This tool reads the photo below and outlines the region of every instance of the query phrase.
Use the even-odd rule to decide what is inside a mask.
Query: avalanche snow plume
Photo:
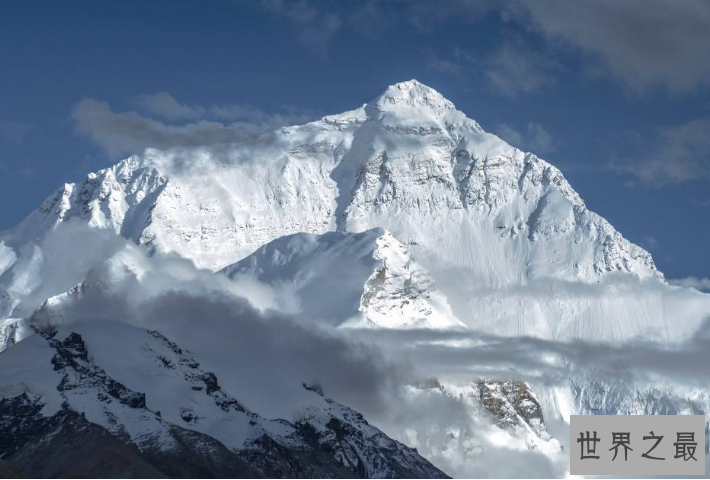
[[[242,143],[159,151],[152,148],[59,189],[16,227],[0,234],[0,458],[29,475],[58,475],[81,446],[57,444],[56,439],[85,435],[107,452],[121,451],[128,468],[97,455],[76,474],[91,475],[91,465],[111,465],[116,475],[177,476],[176,469],[193,476],[436,477],[563,477],[569,475],[569,416],[575,414],[710,414],[710,294],[667,283],[648,252],[628,241],[604,219],[590,211],[559,170],[530,152],[523,152],[488,133],[434,90],[414,80],[393,85],[360,108],[299,126],[285,127]],[[53,458],[40,470],[32,458]]]

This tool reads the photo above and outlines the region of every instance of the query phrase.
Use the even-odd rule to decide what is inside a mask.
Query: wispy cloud
[[[447,52],[438,52],[430,48],[424,51],[427,69],[446,75],[454,75],[483,76],[493,91],[504,96],[513,97],[523,94],[537,93],[545,88],[555,84],[557,76],[563,69],[554,57],[542,51],[532,49],[518,35],[511,35],[506,40],[486,55],[479,59],[458,46]]]
[[[675,279],[668,279],[671,284],[688,288],[694,288],[699,291],[710,292],[710,278],[707,278],[691,276],[683,278]]]
[[[342,25],[342,21],[338,12],[327,11],[307,0],[261,0],[260,5],[268,11],[285,18],[292,22],[300,42],[315,55],[326,56],[328,47],[332,38],[340,29]]]
[[[489,54],[486,62],[485,73],[487,79],[494,90],[501,94],[512,97],[522,94],[536,93],[546,87],[553,85],[556,81],[556,76],[562,69],[561,65],[548,53],[530,48],[522,39],[514,37],[505,41]]]
[[[204,117],[205,113],[205,109],[201,107],[185,105],[178,102],[173,96],[166,92],[162,91],[152,94],[142,95],[133,101],[135,106],[147,112],[164,119],[173,121],[180,120],[194,120]]]
[[[661,248],[660,242],[653,236],[645,236],[640,240],[640,245],[647,250],[654,252]]]
[[[422,31],[429,32],[453,20],[462,21],[468,23],[476,23],[483,19],[485,15],[498,8],[500,3],[496,0],[452,0],[444,2],[437,0],[420,0],[416,1],[404,0],[393,0],[380,3],[386,4],[388,3],[397,7],[404,7],[403,18]]]
[[[707,60],[707,46],[710,42],[710,4],[704,0],[688,0],[673,2],[662,0],[600,0],[579,5],[566,0],[512,1],[486,0],[452,0],[445,2],[430,0],[388,0],[360,2],[318,2],[307,0],[261,0],[258,4],[266,11],[290,21],[300,42],[314,54],[325,57],[334,37],[345,27],[350,26],[354,33],[370,38],[378,36],[394,23],[406,23],[427,34],[454,23],[477,24],[494,13],[510,26],[509,31],[524,31],[543,40],[543,46],[536,50],[529,47],[528,42],[518,43],[505,38],[489,53],[486,74],[493,86],[501,93],[511,96],[536,92],[554,83],[559,72],[554,68],[555,60],[562,53],[578,56],[581,74],[608,77],[617,81],[627,90],[640,94],[658,88],[677,93],[687,93],[710,85],[710,64]],[[456,72],[458,63],[446,57],[428,62],[443,72]]]
[[[149,147],[162,149],[183,146],[201,146],[242,141],[285,125],[304,123],[316,117],[315,113],[288,108],[282,113],[270,113],[254,107],[235,105],[214,106],[206,107],[182,104],[165,91],[142,96],[133,101],[139,111],[115,112],[108,103],[90,98],[84,99],[74,106],[71,115],[77,133],[89,138],[113,158],[123,155],[138,153]]]
[[[379,38],[394,21],[396,21],[396,17],[392,15],[384,9],[381,0],[366,0],[358,3],[353,2],[354,7],[353,11],[349,14],[348,22],[354,30],[358,32],[368,39],[374,39]]]
[[[611,168],[618,172],[630,175],[640,184],[650,187],[657,187],[710,177],[710,119],[703,118],[689,121],[681,125],[659,129],[658,140],[646,151],[642,152],[635,158],[613,158],[610,164]]]
[[[471,73],[474,69],[477,63],[474,57],[457,46],[448,54],[441,55],[436,53],[433,49],[429,49],[425,50],[426,65],[428,69],[447,75],[458,75],[464,73]]]

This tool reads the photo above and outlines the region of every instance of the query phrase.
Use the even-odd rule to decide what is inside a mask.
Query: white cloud
[[[191,261],[164,254],[148,255],[144,249],[119,237],[106,241],[110,232],[94,232],[95,241],[83,234],[88,227],[73,223],[56,229],[41,245],[51,259],[43,275],[58,290],[63,283],[72,285],[89,270],[91,280],[81,294],[50,305],[33,318],[39,322],[57,318],[64,321],[120,321],[159,331],[193,354],[220,378],[221,387],[258,411],[292,411],[302,382],[319,383],[328,396],[354,408],[384,432],[420,449],[447,473],[456,476],[506,478],[533,473],[545,477],[563,476],[567,471],[568,449],[551,456],[537,449],[517,449],[491,441],[491,425],[469,404],[435,392],[414,398],[405,394],[408,384],[434,376],[445,382],[470,384],[475,378],[527,380],[541,400],[549,427],[553,423],[554,404],[542,401],[551,388],[569,388],[571,378],[591,374],[590,384],[605,387],[620,381],[630,387],[671,385],[668,391],[680,397],[683,388],[706,388],[710,375],[707,366],[710,343],[708,323],[685,343],[673,347],[635,340],[620,345],[576,341],[566,342],[526,337],[502,337],[479,331],[425,330],[323,329],[308,319],[269,310],[279,292],[265,285],[234,284],[225,276],[195,268]],[[608,286],[571,282],[553,282],[538,285],[522,284],[507,291],[512,295],[539,297],[553,291],[583,295],[592,302],[605,296]],[[646,283],[629,275],[608,278],[628,287],[628,296],[668,288],[659,282]],[[79,266],[52,255],[79,246],[78,237],[87,238],[94,245]],[[702,294],[671,288],[675,300],[669,303],[670,309]],[[501,291],[495,287],[490,291],[498,297]]]
[[[204,116],[205,112],[204,108],[192,106],[184,105],[178,102],[173,96],[166,92],[162,91],[154,94],[140,96],[133,102],[137,107],[166,120],[193,120]]]
[[[688,288],[693,288],[697,290],[706,292],[710,292],[710,278],[707,278],[691,276],[690,277],[675,279],[668,279],[671,284]]]
[[[71,115],[77,133],[88,137],[113,158],[138,153],[149,147],[161,149],[184,146],[199,146],[242,141],[285,125],[305,123],[313,118],[315,114],[287,108],[285,113],[269,113],[253,107],[234,105],[204,107],[182,104],[165,91],[140,97],[133,103],[140,109],[161,119],[134,111],[124,112],[114,112],[108,103],[90,98],[84,99],[74,106]],[[168,123],[164,121],[190,120],[186,123]]]
[[[660,242],[653,236],[647,236],[643,237],[640,243],[643,248],[650,251],[655,251],[659,249],[660,247]]]

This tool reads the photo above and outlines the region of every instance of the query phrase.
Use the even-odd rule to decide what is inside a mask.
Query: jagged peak
[[[372,102],[379,109],[383,110],[395,105],[400,105],[412,107],[425,107],[434,109],[455,110],[454,104],[434,89],[414,79],[397,83],[390,86],[379,96]]]

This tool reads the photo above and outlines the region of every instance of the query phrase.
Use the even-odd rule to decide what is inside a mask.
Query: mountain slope
[[[93,263],[102,261],[113,253],[110,236],[128,239],[153,252],[171,252],[214,271],[236,263],[274,239],[297,233],[361,232],[384,227],[428,271],[460,321],[473,328],[482,328],[501,334],[622,341],[641,335],[668,342],[689,336],[710,306],[709,296],[691,297],[688,308],[673,305],[675,290],[666,287],[648,252],[624,239],[608,222],[589,210],[558,169],[531,153],[524,153],[485,131],[434,90],[414,80],[390,86],[383,94],[360,108],[304,125],[284,128],[240,144],[161,151],[149,150],[89,176],[84,181],[62,187],[17,227],[0,235],[0,318],[29,316],[47,298],[61,293],[81,282]],[[607,301],[597,302],[580,295],[575,285],[602,285],[613,293]],[[92,233],[52,241],[59,232],[72,230],[72,225],[88,226]],[[499,295],[542,283],[553,285],[541,294]],[[628,302],[624,284],[643,282],[631,290],[642,293]],[[81,245],[81,250],[58,249],[59,244]],[[451,280],[455,268],[465,280],[454,284]],[[55,268],[70,273],[50,275]]]
[[[676,388],[618,385],[601,376],[558,378],[566,357],[536,367],[538,360],[505,347],[543,337],[558,346],[616,342],[624,347],[648,343],[672,350],[693,335],[710,310],[710,295],[665,284],[648,253],[624,239],[607,221],[590,211],[557,169],[531,153],[524,153],[485,131],[435,91],[413,80],[390,86],[381,96],[357,109],[300,126],[287,127],[242,144],[145,152],[61,188],[17,227],[0,234],[0,455],[25,472],[39,475],[90,474],[99,463],[118,475],[216,477],[238,475],[278,477],[427,477],[444,475],[413,450],[389,438],[353,410],[327,398],[311,376],[328,378],[324,383],[354,382],[345,396],[389,433],[457,472],[484,472],[513,449],[530,459],[542,452],[559,461],[561,438],[551,425],[572,412],[660,413],[707,410],[707,393],[701,388],[690,409],[687,395],[669,394]],[[395,404],[389,419],[355,394],[383,393],[387,381],[408,388],[413,405]],[[82,470],[66,470],[72,457],[61,452],[82,447],[71,438],[81,432],[101,447]],[[499,382],[472,375],[476,358],[486,375],[500,352],[505,364]],[[358,348],[359,335],[383,338],[383,349]],[[445,388],[410,387],[430,374],[441,378]],[[201,350],[199,360],[153,328]],[[532,394],[526,382],[540,378],[558,381]],[[386,327],[391,330],[321,329],[312,322],[339,327]],[[419,376],[415,380],[397,369],[400,359]],[[429,341],[435,349],[418,357],[416,349]],[[39,456],[52,458],[45,466],[34,461]]]
[[[356,110],[298,127],[287,127],[250,142],[230,146],[161,152],[151,150],[87,177],[82,183],[63,186],[20,226],[3,239],[6,246],[36,238],[59,222],[78,217],[98,228],[105,228],[163,251],[175,251],[205,267],[219,269],[242,258],[262,244],[286,234],[301,232],[320,233],[336,229],[356,232],[382,226],[401,239],[433,247],[437,240],[445,240],[445,259],[477,267],[493,279],[501,281],[548,275],[559,277],[593,279],[608,271],[630,271],[642,276],[657,275],[650,254],[624,240],[606,221],[588,211],[558,170],[532,154],[525,154],[486,132],[435,91],[413,80],[391,86],[380,97]],[[447,238],[433,237],[440,222],[461,224],[461,232],[446,231]],[[485,247],[490,260],[481,263],[479,247]],[[558,250],[554,257],[549,255],[551,245]],[[504,273],[491,267],[505,265]],[[453,249],[455,240],[464,248]],[[435,223],[424,226],[423,218]]]
[[[455,318],[445,298],[434,286],[429,274],[413,260],[407,249],[390,234],[379,228],[356,234],[335,231],[321,235],[299,234],[282,237],[267,244],[243,260],[221,271],[231,277],[240,274],[254,275],[259,281],[275,286],[290,285],[298,299],[302,313],[308,318],[319,319],[337,325],[362,326],[436,328],[464,327],[462,323]]]
[[[7,478],[19,478],[19,474],[14,470],[7,465],[7,463],[2,460],[0,460],[0,478],[6,479]]]
[[[168,478],[165,474],[153,466],[141,456],[137,449],[123,444],[101,427],[86,421],[81,415],[71,412],[67,412],[55,416],[42,431],[7,458],[18,471],[22,471],[23,476],[31,478]]]
[[[236,399],[223,391],[214,373],[205,371],[192,355],[158,333],[120,323],[91,322],[71,325],[32,336],[6,350],[0,357],[0,455],[21,470],[40,474],[80,472],[77,468],[71,469],[71,452],[80,446],[71,443],[78,433],[94,439],[101,448],[85,460],[90,471],[91,462],[108,463],[121,473],[154,476],[157,472],[172,477],[294,476],[325,477],[443,477],[442,473],[412,450],[388,437],[372,426],[358,413],[323,396],[315,388],[309,387],[311,403],[301,411],[296,421],[269,420],[246,408]],[[52,462],[39,466],[33,460],[41,451],[51,455]]]

